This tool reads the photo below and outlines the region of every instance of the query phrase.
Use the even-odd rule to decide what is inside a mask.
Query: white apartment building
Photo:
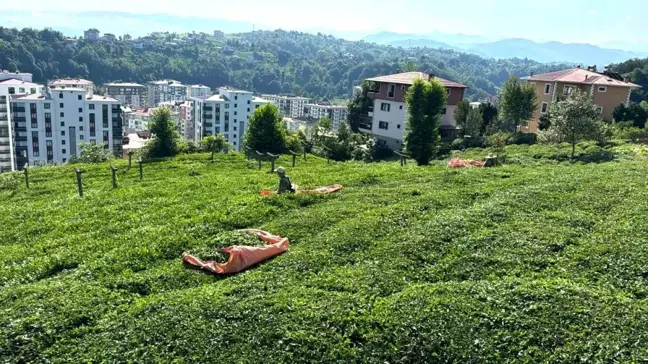
[[[186,86],[177,81],[171,80],[163,80],[159,81],[152,81],[147,84],[148,92],[148,107],[155,107],[160,103],[170,101],[183,101],[188,99],[187,94],[188,90]]]
[[[15,170],[16,166],[16,143],[14,136],[15,122],[12,118],[10,104],[12,98],[26,95],[40,93],[42,90],[43,86],[18,79],[5,79],[0,82],[0,173]]]
[[[146,99],[148,94],[146,86],[135,83],[109,83],[105,85],[107,95],[120,101],[123,105],[127,105],[137,108],[146,106]]]
[[[188,86],[188,95],[191,97],[206,97],[211,95],[211,90],[208,86],[200,85],[190,85],[192,86]]]
[[[269,101],[260,98],[254,97],[251,92],[247,91],[220,88],[219,94],[204,98],[193,98],[193,122],[190,127],[193,131],[193,141],[200,141],[203,136],[219,134],[223,135],[227,141],[231,143],[236,151],[240,151],[243,147],[243,138],[248,126],[248,122],[251,115],[255,109]]]
[[[348,109],[346,106],[330,105],[306,104],[305,107],[304,117],[312,119],[318,120],[324,117],[327,117],[331,119],[333,128],[337,128],[341,121],[347,120]]]
[[[94,85],[92,81],[76,78],[68,78],[64,79],[60,79],[52,81],[49,83],[50,88],[60,88],[65,89],[67,88],[82,89],[88,92],[92,93]]]
[[[265,94],[261,96],[262,98],[277,106],[278,106],[280,114],[283,117],[298,118],[304,116],[304,111],[305,107],[310,101],[310,99],[302,97],[282,95],[275,95]]]
[[[83,88],[62,88],[58,87],[34,94],[13,97],[11,101],[11,116],[15,122],[16,158],[16,169],[22,169],[25,164],[64,163],[79,152],[79,145],[83,143],[100,144],[109,149],[116,155],[122,155],[122,113],[119,101],[110,97],[94,95]]]
[[[32,75],[31,73],[11,72],[7,70],[0,70],[0,81],[11,79],[15,79],[20,80],[27,82],[32,82]]]
[[[139,109],[132,110],[125,115],[126,120],[126,124],[128,127],[128,133],[133,133],[141,131],[149,130],[151,120],[154,112],[158,108],[145,108]],[[180,114],[167,104],[162,103],[159,107],[168,107],[171,111],[171,117],[178,131],[182,136],[182,130],[181,130],[183,123],[180,118]]]

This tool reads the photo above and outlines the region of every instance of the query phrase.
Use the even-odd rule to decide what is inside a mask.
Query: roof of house
[[[524,77],[522,79],[532,82],[557,82],[581,84],[585,84],[609,86],[615,86],[637,88],[642,87],[633,83],[617,79],[608,74],[604,74],[580,68],[574,68],[565,70],[547,73]]]
[[[396,74],[381,76],[367,79],[367,81],[399,84],[408,85],[412,85],[415,80],[419,78],[425,79],[425,80],[429,79],[431,75],[426,73],[420,72],[406,72]],[[467,88],[467,86],[448,80],[434,76],[434,79],[439,81],[446,87],[463,88]]]
[[[194,88],[207,88],[207,89],[210,87],[203,85],[192,85],[189,87]]]
[[[87,101],[100,102],[119,102],[118,100],[108,96],[100,95],[91,95],[93,96],[88,96],[85,98]]]
[[[108,86],[125,87],[145,87],[145,86],[140,84],[134,83],[109,83],[104,86]]]
[[[171,86],[179,86],[186,87],[179,82],[180,81],[170,80],[160,80],[158,81],[153,81],[149,82],[150,84],[161,85],[166,85],[164,84]]]
[[[34,83],[28,82],[13,78],[9,78],[11,79],[2,80],[0,81],[0,85],[13,85],[29,87],[37,87],[42,86]]]
[[[55,80],[50,82],[50,85],[55,85],[53,86],[60,85],[68,85],[72,84],[77,85],[89,85],[93,84],[93,82],[85,79],[75,78],[64,78],[66,79],[61,79]]]

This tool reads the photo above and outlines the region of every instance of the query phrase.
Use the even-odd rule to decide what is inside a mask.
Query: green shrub
[[[530,133],[514,132],[508,142],[508,144],[525,144],[529,145],[536,144],[537,140],[537,135],[534,133]]]

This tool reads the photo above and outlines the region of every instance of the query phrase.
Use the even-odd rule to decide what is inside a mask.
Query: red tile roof
[[[565,70],[537,75],[521,78],[531,82],[558,82],[578,84],[585,84],[609,86],[614,86],[636,88],[642,88],[638,85],[630,82],[626,82],[611,77],[607,75],[579,68]]]
[[[404,73],[401,73],[376,77],[367,79],[367,81],[399,84],[408,85],[412,85],[417,78],[421,78],[427,81],[430,77],[429,74],[421,72],[408,72]],[[435,76],[434,78],[442,83],[446,87],[463,88],[467,88],[467,86],[451,81],[441,78]]]

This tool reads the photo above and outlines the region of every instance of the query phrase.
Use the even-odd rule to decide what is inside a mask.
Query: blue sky
[[[9,1],[2,6],[5,10],[0,15],[0,26],[27,26],[75,29],[97,20],[75,14],[90,11],[114,11],[139,14],[164,13],[177,16],[226,19],[254,23],[259,28],[279,28],[301,30],[323,29],[352,38],[381,31],[422,34],[436,31],[480,35],[491,39],[516,37],[541,41],[584,42],[606,46],[626,44],[648,46],[648,34],[644,19],[648,17],[648,0],[463,0],[459,1],[373,0],[350,1],[346,0],[305,1],[301,0],[206,0],[184,2],[161,0],[113,0],[104,2],[71,0],[31,0],[27,2]],[[133,19],[115,19],[105,24],[112,33],[120,34],[119,27],[145,29],[153,24],[133,24]],[[174,28],[177,24],[155,24]],[[150,23],[157,23],[153,17]]]

